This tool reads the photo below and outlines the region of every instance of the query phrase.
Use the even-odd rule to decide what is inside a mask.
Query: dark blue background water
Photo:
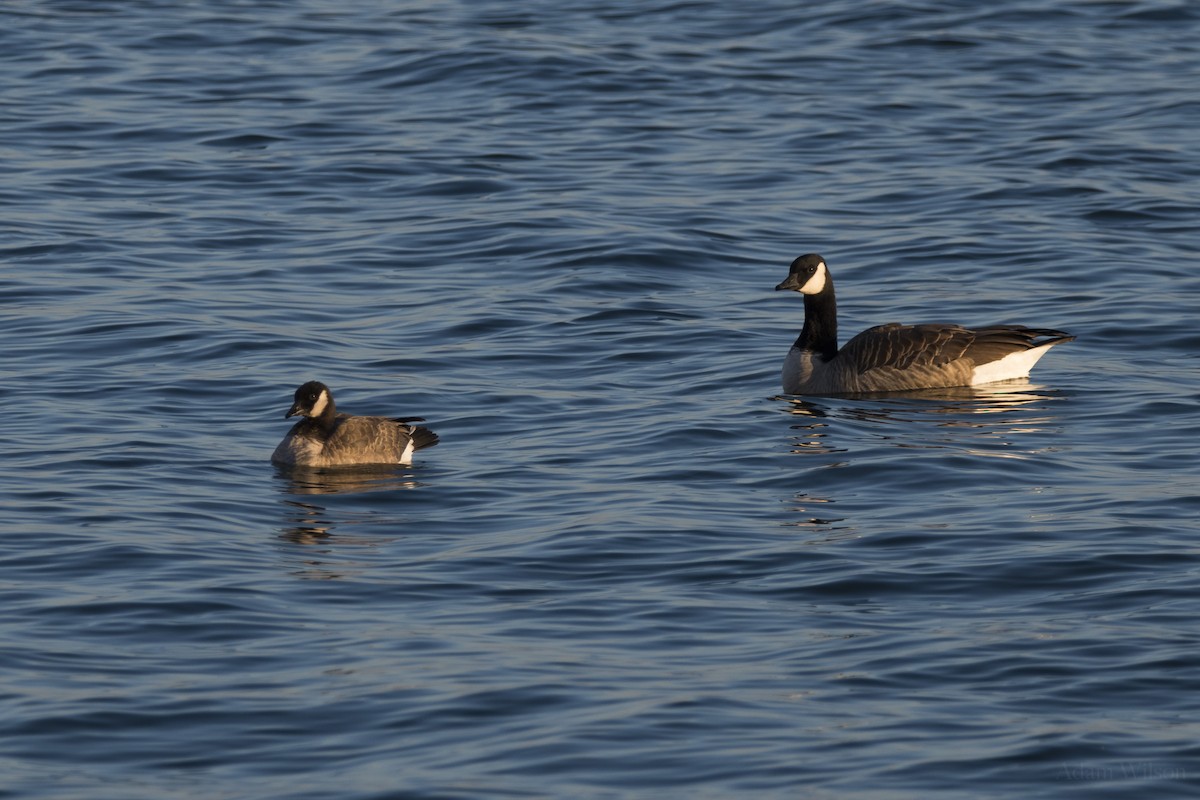
[[[0,557],[0,798],[913,797],[1190,797],[1200,779],[1199,333],[1200,11],[1184,2],[633,2],[45,2],[7,4],[0,13],[0,389],[4,415]],[[1020,322],[1069,330],[1080,338],[1045,357],[1028,382],[986,391],[878,399],[780,398],[778,369],[803,317],[798,298],[772,292],[796,254],[821,251],[839,282],[844,336],[881,321]],[[314,377],[330,383],[346,411],[426,416],[443,442],[400,473],[290,476],[268,464],[295,386]]]

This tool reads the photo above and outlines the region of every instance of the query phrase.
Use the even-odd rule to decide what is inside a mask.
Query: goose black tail
[[[1023,326],[1012,326],[1015,331],[1029,340],[1029,347],[1073,341],[1076,337],[1072,334],[1058,330],[1045,328],[1030,328]]]
[[[411,433],[414,449],[418,450],[436,445],[439,441],[439,436],[427,428],[420,426],[414,426]]]

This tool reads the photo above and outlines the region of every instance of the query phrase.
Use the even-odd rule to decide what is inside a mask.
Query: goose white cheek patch
[[[799,290],[801,294],[818,294],[825,288],[827,271],[824,262],[820,262],[815,273],[805,283]]]
[[[310,416],[319,418],[327,406],[328,402],[328,392],[322,391],[319,395],[310,412]]]

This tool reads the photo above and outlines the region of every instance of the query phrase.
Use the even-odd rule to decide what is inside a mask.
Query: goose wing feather
[[[327,440],[324,453],[332,462],[391,463],[400,460],[415,432],[424,430],[393,419],[381,417],[351,416],[339,418],[336,427]]]
[[[1072,335],[1054,329],[1031,328],[1020,325],[992,325],[974,330],[975,338],[967,353],[975,364],[984,364],[999,360],[1012,353],[1031,349],[1049,344],[1055,344],[1075,339]]]
[[[898,323],[889,323],[867,329],[849,340],[838,354],[839,360],[844,358],[858,374],[885,368],[904,370],[920,367],[937,367],[957,360],[963,356],[974,340],[974,332],[954,324],[903,325]]]
[[[974,364],[983,364],[998,360],[1012,353],[1054,342],[1070,340],[1073,336],[1051,329],[1034,329],[1018,325],[1001,325],[970,329],[954,324],[935,323],[912,325],[890,323],[867,329],[847,342],[838,355],[860,375],[874,370],[888,368],[900,370],[941,368],[965,358]]]

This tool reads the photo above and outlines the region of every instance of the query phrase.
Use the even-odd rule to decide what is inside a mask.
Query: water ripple
[[[307,1],[246,6],[47,2],[5,10],[0,204],[6,427],[2,727],[5,797],[48,797],[266,797],[691,796],[996,797],[1191,796],[1195,778],[1196,456],[1195,302],[1196,11],[1175,2],[1004,2],[983,6],[675,2],[441,3],[419,8]],[[799,302],[771,291],[794,256],[817,249],[838,273],[843,335],[890,320],[1045,324],[1079,336],[1013,385],[882,397],[779,397],[778,367],[803,318]],[[442,438],[411,467],[360,472],[280,471],[267,464],[295,385],[318,377],[351,413],[423,415]]]

